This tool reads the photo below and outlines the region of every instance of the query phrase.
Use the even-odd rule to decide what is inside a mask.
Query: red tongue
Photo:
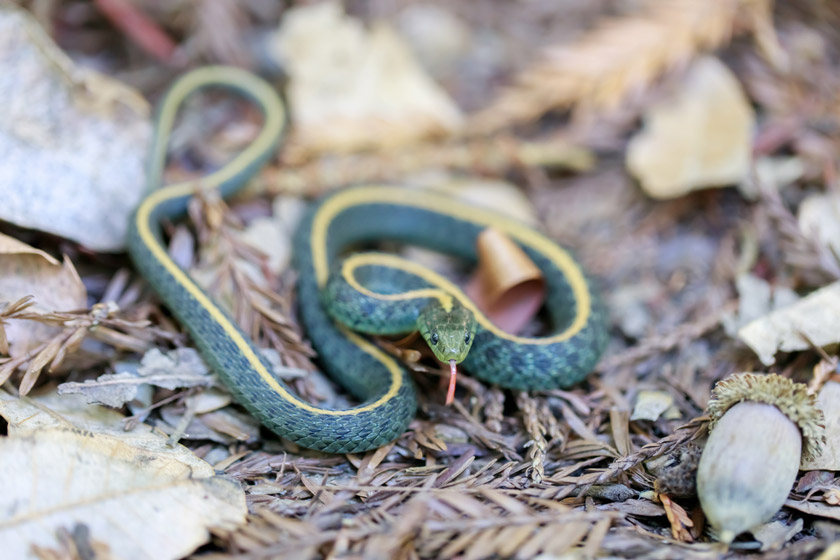
[[[450,405],[454,400],[454,395],[456,384],[456,378],[457,372],[455,359],[449,361],[450,365],[450,375],[448,388],[445,403],[446,405]]]

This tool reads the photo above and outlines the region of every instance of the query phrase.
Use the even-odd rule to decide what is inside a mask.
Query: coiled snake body
[[[579,381],[593,368],[606,342],[604,312],[581,270],[568,253],[541,234],[512,220],[425,191],[375,185],[348,188],[324,198],[310,211],[297,232],[294,242],[300,312],[308,334],[330,376],[363,403],[343,411],[321,408],[303,401],[275,376],[255,345],[167,254],[163,246],[160,222],[183,214],[196,186],[193,181],[160,187],[168,137],[178,108],[189,94],[207,87],[228,87],[255,102],[264,112],[264,126],[258,138],[225,166],[200,180],[201,187],[218,188],[225,197],[239,189],[276,151],[286,121],[282,102],[268,84],[245,71],[224,67],[206,67],[187,74],[174,85],[160,106],[148,174],[148,193],[136,211],[129,228],[128,249],[138,269],[191,335],[204,358],[233,392],[237,400],[270,429],[304,447],[333,452],[358,452],[384,445],[402,434],[416,411],[414,385],[401,364],[352,329],[387,334],[419,329],[439,358],[462,360],[472,374],[490,383],[521,390],[563,388]],[[342,257],[347,247],[377,240],[391,240],[424,246],[475,261],[475,236],[488,225],[500,230],[517,242],[544,273],[547,289],[546,307],[557,332],[541,339],[513,336],[495,327],[455,285],[427,269],[392,255],[369,252]]]

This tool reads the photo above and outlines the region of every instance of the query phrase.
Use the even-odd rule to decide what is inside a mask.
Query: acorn
[[[801,460],[818,456],[825,440],[822,413],[816,405],[816,397],[808,393],[805,385],[775,374],[742,373],[733,375],[715,385],[708,410],[711,421],[709,437],[700,459],[697,475],[697,491],[701,506],[717,539],[729,545],[736,536],[771,519],[782,507],[797,476]]]

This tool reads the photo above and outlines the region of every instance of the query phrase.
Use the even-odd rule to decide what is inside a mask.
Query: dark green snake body
[[[133,217],[128,237],[129,251],[137,267],[181,323],[188,329],[204,358],[244,406],[273,431],[305,447],[333,452],[358,452],[384,445],[403,434],[416,410],[414,385],[402,366],[371,343],[334,322],[332,316],[368,332],[396,332],[415,329],[418,314],[433,300],[446,306],[463,305],[475,314],[478,322],[473,347],[464,365],[476,376],[499,386],[521,389],[545,389],[568,386],[582,379],[593,368],[607,340],[603,309],[574,261],[547,238],[517,223],[427,192],[377,186],[350,188],[321,199],[303,221],[294,239],[300,313],[309,336],[328,374],[363,403],[348,410],[327,410],[304,402],[274,376],[267,361],[228,316],[165,254],[159,222],[182,215],[196,185],[187,182],[159,188],[169,132],[178,106],[192,92],[210,86],[221,86],[243,93],[262,108],[266,120],[263,132],[250,146],[226,166],[201,180],[202,185],[218,188],[225,197],[239,189],[275,151],[285,121],[282,105],[270,87],[250,74],[230,68],[209,67],[189,73],[175,85],[160,108],[149,174],[150,192]],[[368,253],[340,259],[347,248],[384,239],[424,246],[475,261],[475,237],[486,226],[498,227],[519,243],[545,275],[548,291],[547,308],[553,324],[560,327],[556,335],[540,339],[523,339],[504,334],[487,322],[458,289],[440,277],[395,257]]]

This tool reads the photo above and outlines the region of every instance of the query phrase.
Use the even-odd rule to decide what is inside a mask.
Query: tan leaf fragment
[[[662,199],[678,197],[696,189],[740,183],[748,173],[751,159],[751,147],[755,118],[754,111],[734,75],[723,63],[712,57],[702,57],[695,61],[672,96],[651,108],[645,118],[645,128],[630,141],[627,153],[627,168],[639,181],[644,191],[652,197]]]
[[[378,22],[366,29],[359,20],[346,15],[338,2],[325,2],[295,8],[287,11],[273,45],[290,78],[288,93],[295,128],[291,142],[307,153],[334,150],[343,151],[369,147],[390,147],[432,135],[445,134],[457,129],[461,122],[461,113],[440,87],[429,78],[394,31],[384,23]]]
[[[34,558],[31,546],[54,548],[60,546],[56,534],[61,528],[71,530],[81,523],[87,527],[91,539],[106,544],[115,557],[126,559],[164,559],[184,557],[209,539],[208,529],[218,527],[230,530],[245,522],[246,510],[244,495],[238,484],[220,477],[196,478],[190,466],[165,455],[138,449],[114,437],[71,429],[49,429],[0,440],[0,473],[6,490],[0,495],[0,542],[4,543],[3,556],[10,558]]]
[[[67,311],[86,307],[86,290],[73,265],[66,257],[62,263],[46,253],[8,236],[0,234],[0,299],[0,303],[15,301],[26,296],[34,296],[35,305],[31,309],[44,312]],[[4,322],[10,355],[14,357],[22,356],[37,346],[53,337],[61,329],[32,321],[12,319]]]
[[[804,297],[797,302],[772,312],[752,321],[738,331],[739,338],[754,351],[765,365],[772,365],[775,361],[775,353],[779,351],[788,352],[808,349],[813,344],[819,347],[834,343],[840,342],[840,282],[835,282]]]
[[[664,413],[674,406],[674,397],[668,393],[663,391],[645,390],[640,390],[636,399],[630,421],[643,420],[655,421]]]

